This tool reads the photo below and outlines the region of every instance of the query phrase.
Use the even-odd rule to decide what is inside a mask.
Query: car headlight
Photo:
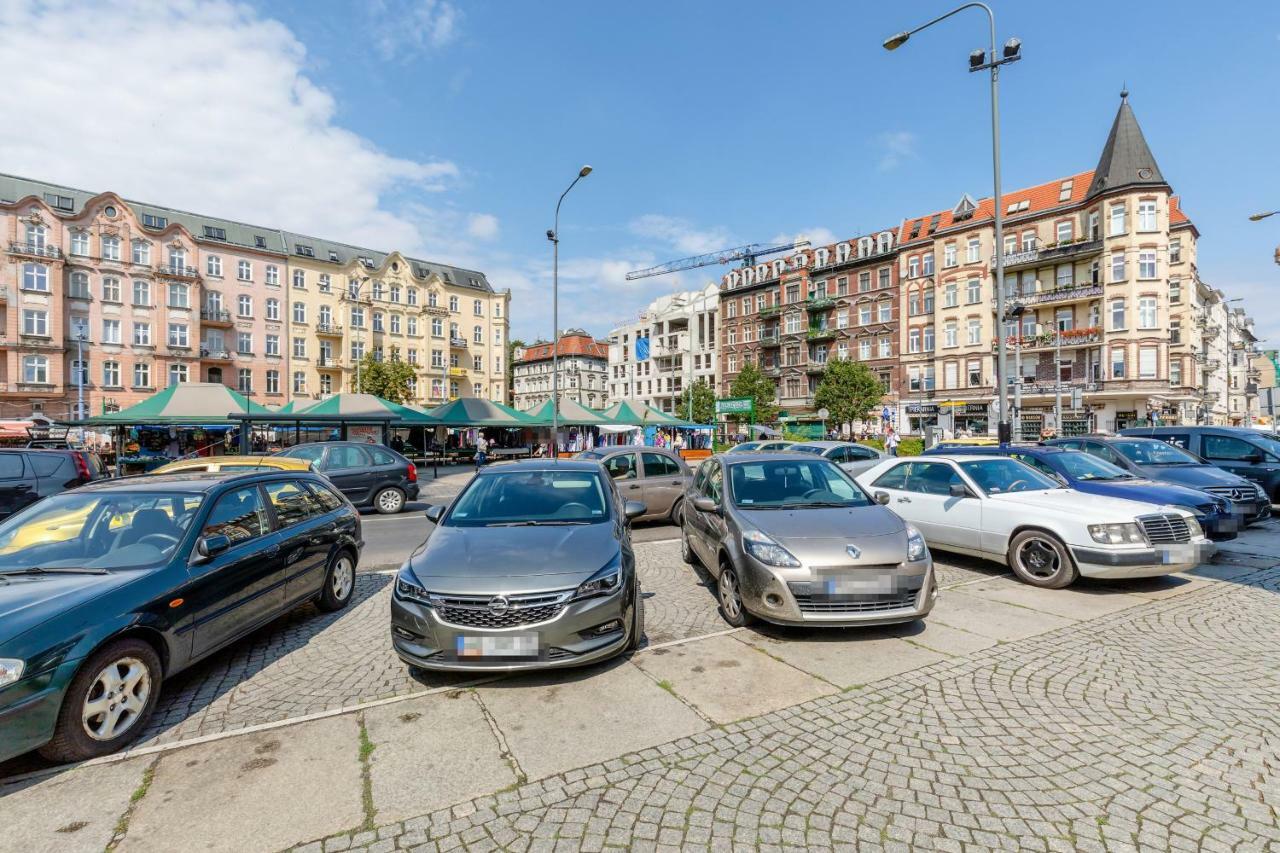
[[[908,533],[908,561],[914,562],[925,559],[928,555],[925,539],[917,529],[908,525],[907,529]]]
[[[574,595],[574,599],[579,599],[611,594],[619,590],[622,580],[621,557],[617,556],[607,565],[586,581],[579,585]]]
[[[412,580],[412,576],[407,571],[403,571],[396,577],[395,596],[404,600],[410,600],[430,607],[432,603],[428,592]]]
[[[1190,534],[1192,538],[1197,538],[1203,536],[1203,529],[1197,518],[1193,514],[1192,518],[1187,519]]]
[[[1253,484],[1258,500],[1267,503],[1271,502],[1267,493],[1260,485],[1253,483]]]
[[[0,658],[0,687],[16,682],[21,678],[25,667],[25,661],[18,659],[6,659]]]
[[[1141,528],[1137,523],[1127,522],[1128,523],[1097,524],[1088,526],[1088,531],[1095,542],[1106,544],[1145,544],[1146,540]]]
[[[788,551],[771,538],[759,530],[747,530],[742,533],[743,548],[753,557],[764,564],[779,567],[797,567],[802,564]]]

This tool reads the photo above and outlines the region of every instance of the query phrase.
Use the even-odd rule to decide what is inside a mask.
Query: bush
[[[900,442],[898,448],[898,456],[912,456],[921,454],[924,448],[923,443],[923,439],[912,437],[900,438]],[[857,443],[872,447],[883,452],[885,451],[883,438],[873,438],[857,442]]]

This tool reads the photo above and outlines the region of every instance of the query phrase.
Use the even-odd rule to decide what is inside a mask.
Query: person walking
[[[477,437],[475,448],[476,451],[474,456],[475,466],[477,470],[486,463],[489,444],[482,432]]]
[[[899,438],[893,428],[889,426],[884,443],[885,449],[890,456],[897,456],[897,450],[899,443]]]

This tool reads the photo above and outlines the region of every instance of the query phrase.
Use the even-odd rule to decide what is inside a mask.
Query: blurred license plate
[[[538,637],[534,635],[502,635],[476,637],[458,636],[456,640],[456,651],[459,658],[476,657],[536,657],[538,653]]]
[[[822,594],[829,596],[879,594],[887,594],[895,591],[895,575],[889,572],[868,571],[863,572],[824,576],[820,581]]]

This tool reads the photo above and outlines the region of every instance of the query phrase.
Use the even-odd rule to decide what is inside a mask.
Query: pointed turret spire
[[[1141,130],[1128,100],[1129,93],[1126,86],[1121,92],[1121,103],[1097,166],[1086,198],[1090,199],[1103,193],[1130,186],[1163,186],[1167,185]]]

